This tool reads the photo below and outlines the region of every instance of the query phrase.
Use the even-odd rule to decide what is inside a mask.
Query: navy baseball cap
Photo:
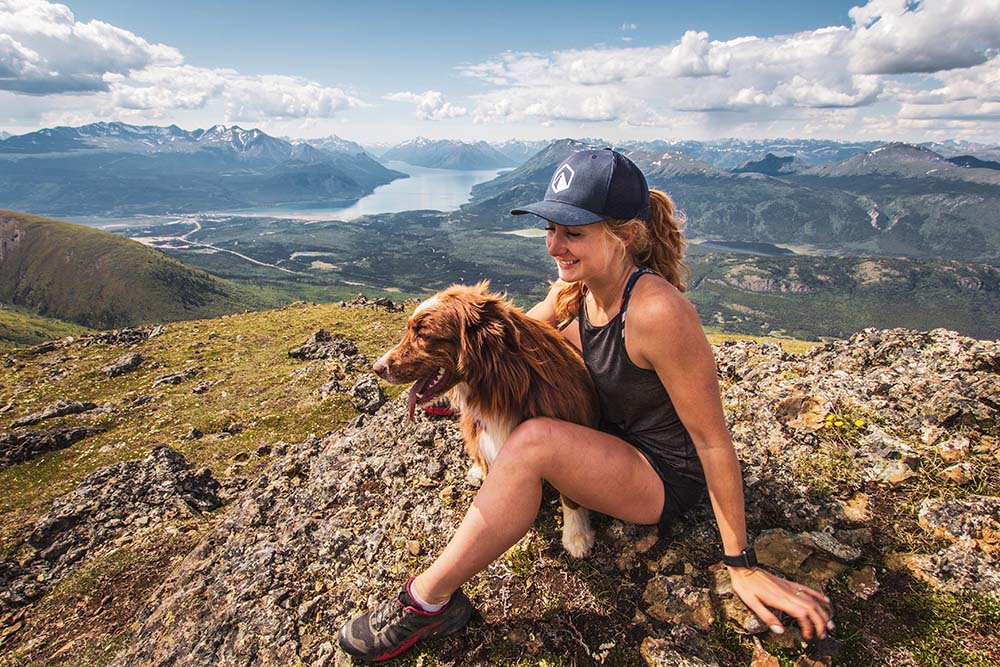
[[[575,226],[591,224],[606,219],[646,219],[649,212],[650,200],[647,182],[640,169],[626,157],[609,148],[598,150],[588,150],[575,153],[559,165],[550,182],[543,201],[512,210],[511,215],[533,214],[560,225]]]

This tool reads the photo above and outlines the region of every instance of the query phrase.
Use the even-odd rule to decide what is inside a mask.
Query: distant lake
[[[409,174],[409,178],[398,179],[375,189],[373,193],[346,207],[342,201],[325,205],[308,206],[293,204],[271,207],[221,211],[216,212],[225,214],[313,220],[349,220],[367,215],[417,210],[452,211],[469,201],[471,189],[476,184],[491,180],[506,169],[465,171],[419,167],[402,162],[390,161],[385,163],[385,167]]]
[[[793,250],[772,244],[768,243],[754,242],[730,241],[702,241],[695,244],[701,247],[709,249],[742,254],[747,254],[769,256],[787,256],[796,254]]]

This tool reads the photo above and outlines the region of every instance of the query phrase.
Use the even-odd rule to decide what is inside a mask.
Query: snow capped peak
[[[887,156],[900,157],[904,156],[913,158],[932,159],[943,159],[940,155],[927,148],[903,142],[891,142],[878,147],[868,152],[867,155],[871,157],[878,155],[883,157]]]
[[[365,153],[365,149],[358,143],[340,137],[337,135],[333,134],[326,137],[293,140],[292,144],[296,146],[303,146],[307,145],[327,152],[356,154]]]
[[[431,144],[434,141],[421,136],[403,142],[397,145],[400,147],[405,147],[409,148],[414,147],[423,147]]]

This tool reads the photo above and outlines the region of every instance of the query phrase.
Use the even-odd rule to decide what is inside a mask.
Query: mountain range
[[[987,169],[1000,170],[1000,162],[989,160],[983,160],[971,155],[962,155],[948,158],[948,161],[960,167],[973,168],[983,168]]]
[[[730,138],[710,141],[683,140],[673,141],[658,140],[650,141],[630,141],[622,142],[614,147],[624,151],[657,152],[679,152],[726,170],[738,168],[752,160],[759,160],[769,152],[782,157],[791,156],[808,165],[815,165],[843,160],[858,153],[874,149],[883,143],[878,141],[846,142],[827,140],[798,139],[748,140]],[[588,139],[588,143],[612,144]]]
[[[40,213],[68,215],[158,213],[224,210],[287,203],[352,202],[404,174],[384,167],[363,152],[331,151],[305,143],[293,143],[267,135],[259,130],[217,125],[205,130],[185,131],[177,126],[136,126],[119,123],[95,123],[87,126],[50,128],[0,141],[0,200],[8,207]]]
[[[930,328],[947,324],[971,335],[993,337],[1000,323],[990,312],[999,305],[996,266],[1000,261],[1000,170],[961,165],[925,147],[891,142],[837,161],[809,167],[800,158],[772,153],[735,169],[723,168],[679,151],[650,150],[647,144],[628,153],[654,186],[671,194],[685,216],[696,287],[691,293],[707,322],[743,332],[779,331],[810,338],[848,335],[868,322]],[[151,243],[172,256],[221,278],[273,288],[270,301],[341,298],[360,287],[417,297],[447,284],[492,277],[496,286],[529,301],[537,298],[551,270],[542,243],[515,235],[541,221],[508,215],[510,209],[542,197],[555,166],[574,151],[603,145],[567,139],[551,143],[521,165],[473,188],[471,202],[452,212],[418,211],[367,216],[355,222],[302,222],[227,214],[156,219],[123,232]],[[335,137],[293,143],[237,128],[216,127],[190,134],[176,128],[138,128],[105,124],[79,132],[53,131],[0,143],[26,150],[52,140],[50,153],[0,153],[0,160],[19,159],[22,167],[51,159],[54,165],[112,155],[121,162],[148,160],[149,171],[128,174],[148,178],[148,189],[132,189],[130,203],[163,214],[158,196],[190,197],[200,191],[177,189],[189,161],[228,153],[226,178],[256,200],[323,187],[309,180],[320,173],[332,181],[337,159],[373,161],[358,144]],[[45,311],[41,304],[58,299],[56,292],[33,302],[35,310],[94,326],[109,319],[80,313],[101,310],[99,298],[90,309]],[[37,190],[86,209],[87,199],[39,182]],[[937,296],[914,316],[904,307],[917,290]],[[49,284],[61,265],[50,263],[30,283]],[[273,164],[262,176],[245,165]],[[37,246],[46,257],[58,257],[58,250]],[[106,202],[107,191],[94,191],[94,201]],[[718,275],[719,257],[731,270]],[[324,155],[324,162],[307,162],[315,153]],[[163,172],[172,163],[180,173]],[[162,319],[182,316],[168,310]]]
[[[792,156],[779,157],[772,153],[768,152],[762,159],[749,161],[741,167],[731,170],[735,173],[760,173],[772,176],[781,176],[797,172],[809,168],[809,165],[799,158]]]
[[[505,141],[489,142],[493,148],[519,165],[526,161],[553,142],[550,140],[524,140],[513,139]]]
[[[686,215],[688,235],[696,239],[770,243],[807,247],[822,254],[895,255],[934,257],[987,262],[1000,261],[1000,225],[996,224],[1000,203],[1000,172],[989,169],[960,167],[927,149],[898,142],[879,146],[846,159],[788,174],[768,175],[744,169],[735,174],[683,153],[638,150],[627,153],[645,173],[651,186],[670,193]],[[505,215],[508,210],[543,197],[552,170],[571,153],[597,145],[564,139],[554,143],[518,168],[473,188],[473,202],[463,209],[468,223],[516,229],[527,221]]]
[[[305,139],[296,139],[288,140],[294,145],[309,145],[322,151],[333,153],[364,154],[371,156],[360,144],[340,137],[336,135],[330,135],[326,137]]]
[[[489,170],[516,166],[517,162],[500,152],[485,141],[470,143],[452,140],[432,140],[419,137],[395,146],[381,155],[380,159],[384,161],[400,161],[423,167],[460,170]]]
[[[881,164],[883,171],[903,176],[918,177],[934,173],[938,176],[956,175],[945,165],[935,165],[933,171],[929,170],[920,171],[923,162],[943,159],[950,164],[965,168],[1000,170],[1000,162],[983,160],[971,155],[962,155],[946,158],[924,146],[914,146],[900,143],[898,155],[888,154],[889,159],[878,159],[879,154],[885,149],[878,148],[848,159],[828,169],[810,172],[811,167],[801,159],[791,156],[780,157],[768,152],[763,159],[749,161],[739,168],[730,170],[734,173],[760,173],[778,177],[798,173],[830,175],[838,169],[842,172],[859,171],[870,174],[873,170],[864,163]],[[903,161],[918,165],[915,172],[903,168]],[[945,173],[939,173],[942,168]]]

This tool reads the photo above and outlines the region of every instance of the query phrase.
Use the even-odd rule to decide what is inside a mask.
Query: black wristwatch
[[[752,569],[757,567],[758,563],[756,555],[752,546],[748,546],[741,551],[739,555],[733,556],[723,554],[723,561],[725,565],[731,567]]]

